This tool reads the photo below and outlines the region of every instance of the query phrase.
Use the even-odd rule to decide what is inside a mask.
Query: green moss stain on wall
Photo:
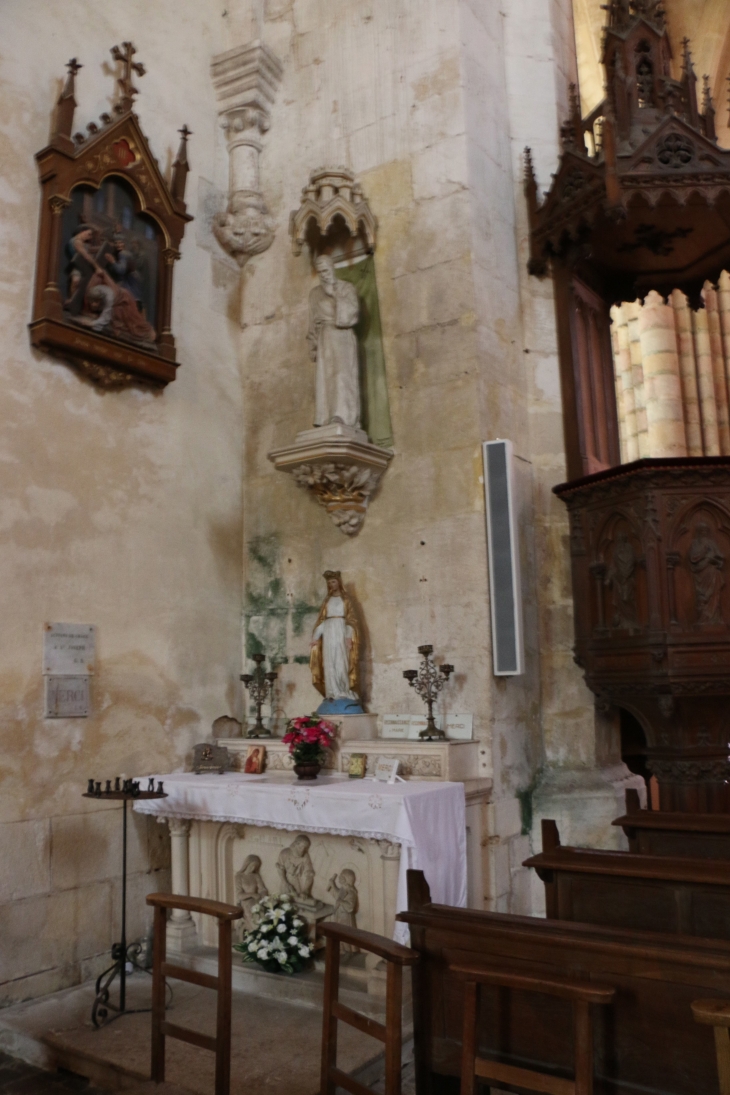
[[[288,607],[286,594],[279,568],[281,546],[277,534],[271,534],[254,538],[247,543],[248,564],[244,614],[245,653],[249,661],[255,653],[265,653],[269,662],[273,665],[283,664],[287,659],[286,642]]]
[[[321,604],[299,599],[287,592],[281,573],[281,541],[276,533],[252,538],[247,544],[248,563],[243,625],[244,629],[246,658],[250,660],[255,653],[264,653],[271,668],[293,661],[301,665],[309,661],[308,655],[298,654],[291,659],[288,647],[288,637],[308,640]],[[302,641],[295,643],[295,649],[302,650]]]

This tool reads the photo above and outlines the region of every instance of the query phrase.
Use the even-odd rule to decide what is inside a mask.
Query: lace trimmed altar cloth
[[[406,871],[410,868],[424,870],[434,903],[465,907],[467,894],[465,796],[463,783],[409,781],[392,785],[368,780],[353,780],[341,775],[321,776],[311,783],[267,775],[178,773],[154,775],[156,780],[163,780],[168,799],[135,801],[134,811],[164,818],[180,818],[275,827],[293,832],[324,833],[390,841],[401,845],[397,895],[397,912],[407,909]],[[396,923],[394,939],[408,943],[408,926]]]

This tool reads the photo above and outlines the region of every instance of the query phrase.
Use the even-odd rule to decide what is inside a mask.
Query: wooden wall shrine
[[[112,113],[101,115],[100,124],[89,122],[86,132],[73,133],[76,77],[81,66],[74,57],[68,64],[68,76],[57,105],[50,141],[36,156],[42,192],[33,315],[29,328],[32,345],[72,364],[100,387],[117,387],[141,381],[160,387],[175,379],[177,364],[172,325],[173,274],[186,224],[192,219],[183,200],[188,169],[186,125],[180,130],[182,138],[169,185],[152,153],[133,108],[136,91],[132,77],[144,75],[144,67],[134,60],[135,48],[130,41],[110,51],[120,69],[119,96]]]

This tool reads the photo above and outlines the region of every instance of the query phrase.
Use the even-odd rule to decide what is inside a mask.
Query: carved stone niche
[[[219,116],[226,136],[229,156],[229,191],[227,209],[216,216],[212,231],[221,245],[242,268],[249,258],[268,249],[274,238],[276,223],[269,210],[261,190],[259,164],[263,135],[270,128],[270,112],[282,74],[281,62],[269,48],[258,40],[219,55],[213,59],[211,70],[219,104]]]
[[[297,484],[310,492],[342,533],[351,537],[358,533],[364,521],[369,503],[393,455],[393,451],[371,443],[366,432],[335,418],[327,424],[299,432],[294,444],[267,454],[277,469],[289,473]],[[295,255],[300,255],[305,244],[313,261],[324,254],[344,264],[366,257],[375,250],[377,222],[353,173],[345,167],[317,169],[311,173],[308,185],[303,189],[301,206],[291,214],[289,229]]]
[[[132,79],[145,75],[144,65],[134,60],[135,46],[129,41],[110,51],[122,74],[116,81],[121,91],[112,111],[73,135],[76,75],[82,66],[74,58],[68,64],[68,76],[57,103],[50,141],[36,156],[42,192],[33,317],[29,326],[32,345],[70,363],[99,385],[110,389],[144,381],[160,388],[175,379],[177,364],[171,321],[174,269],[186,224],[192,219],[184,201],[189,130],[185,126],[169,184],[150,149],[133,108],[137,90]]]
[[[600,707],[618,706],[630,712],[640,721],[647,738],[647,761],[659,784],[661,809],[694,812],[730,812],[730,764],[728,756],[728,712],[730,704],[730,457],[645,459],[554,488],[570,510],[571,551],[576,659]]]

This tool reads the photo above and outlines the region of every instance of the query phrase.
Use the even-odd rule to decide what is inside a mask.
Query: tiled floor
[[[92,1087],[85,1078],[64,1071],[48,1072],[34,1067],[0,1052],[0,1095],[68,1095],[72,1093],[87,1095],[102,1095],[98,1088]]]

